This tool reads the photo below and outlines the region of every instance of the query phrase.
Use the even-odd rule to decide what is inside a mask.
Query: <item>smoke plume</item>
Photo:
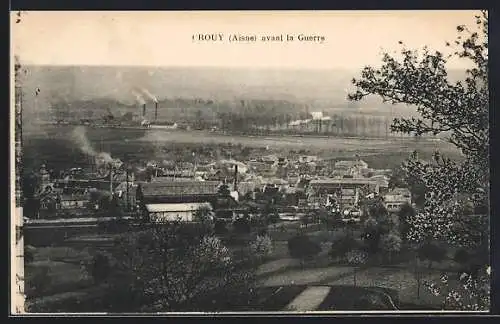
[[[123,163],[120,159],[114,159],[109,153],[105,152],[97,152],[92,146],[86,135],[86,130],[83,126],[79,126],[74,129],[72,135],[72,139],[74,143],[78,146],[83,153],[92,157],[93,157],[95,162],[98,167],[104,166],[110,164],[116,168],[120,168]]]
[[[141,91],[148,97],[156,103],[158,103],[158,102],[157,98],[146,89],[142,88],[141,87]]]
[[[135,97],[139,104],[144,105],[146,103],[142,95],[138,92],[134,90],[132,90],[132,93]]]

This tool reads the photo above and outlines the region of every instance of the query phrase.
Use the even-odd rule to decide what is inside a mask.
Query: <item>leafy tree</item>
[[[198,307],[204,309],[204,305],[194,305],[193,302],[201,295],[222,295],[225,290],[239,288],[241,276],[250,275],[255,270],[247,265],[244,269],[235,268],[231,253],[222,243],[219,239],[211,235],[201,227],[193,229],[190,224],[185,224],[178,222],[152,226],[141,231],[123,235],[117,242],[119,248],[114,251],[113,273],[108,277],[111,298],[120,298],[111,301],[119,311],[181,311]]]
[[[368,259],[368,255],[364,251],[357,249],[355,249],[350,251],[346,254],[346,258],[348,262],[348,263],[354,266],[353,276],[354,282],[354,286],[358,285],[357,284],[357,275],[358,267],[366,263]]]
[[[387,53],[383,55],[383,63],[381,68],[365,67],[361,73],[361,78],[352,80],[357,89],[347,97],[351,100],[360,100],[369,95],[375,95],[392,104],[407,104],[415,107],[420,117],[394,119],[391,127],[391,131],[417,135],[445,135],[448,141],[457,147],[463,154],[463,159],[457,162],[436,153],[433,161],[421,161],[415,151],[403,165],[404,172],[425,185],[425,199],[423,209],[409,220],[410,226],[408,240],[417,244],[431,240],[445,241],[457,247],[469,247],[485,246],[484,242],[488,240],[487,226],[482,226],[488,216],[489,188],[489,101],[488,78],[488,15],[486,10],[475,16],[476,30],[462,25],[457,27],[458,37],[453,43],[445,43],[451,51],[448,56],[438,51],[431,51],[426,47],[420,52],[406,48],[402,42],[401,59],[396,58]],[[470,68],[466,70],[465,80],[450,82],[446,65],[450,58],[468,61]],[[475,211],[481,213],[482,217],[463,217],[463,206],[467,200],[472,201]]]
[[[331,249],[329,253],[330,256],[337,259],[346,257],[347,253],[352,250],[357,249],[361,246],[360,245],[356,239],[355,240],[352,236],[346,235],[344,235],[339,238],[333,241],[331,245]]]
[[[398,213],[400,228],[399,228],[401,235],[401,239],[405,239],[410,230],[410,221],[414,216],[415,218],[416,213],[415,209],[408,203],[405,203],[400,209]]]
[[[391,232],[380,237],[380,249],[384,252],[385,252],[388,258],[388,261],[391,262],[393,254],[398,252],[401,250],[402,244],[402,240],[398,232]]]
[[[391,130],[418,135],[444,133],[449,134],[448,140],[461,150],[465,157],[463,161],[456,162],[437,154],[434,163],[426,163],[418,159],[418,155],[413,154],[404,166],[406,172],[423,181],[427,190],[424,211],[418,215],[411,234],[416,241],[422,241],[428,237],[448,239],[454,243],[465,244],[456,240],[461,236],[451,230],[448,225],[455,222],[457,193],[466,193],[476,198],[476,204],[484,204],[488,198],[486,194],[489,181],[489,111],[488,74],[487,13],[476,16],[478,30],[473,32],[463,25],[457,28],[460,35],[454,44],[459,46],[449,57],[438,51],[432,52],[426,48],[420,53],[403,47],[401,53],[403,57],[400,61],[388,54],[384,54],[382,67],[378,70],[367,66],[362,72],[361,79],[352,80],[357,90],[348,97],[353,100],[359,100],[370,94],[380,96],[383,100],[395,104],[406,104],[415,106],[421,117],[394,119]],[[467,75],[465,81],[451,83],[447,76],[446,61],[453,56],[467,60],[474,66],[466,71]],[[422,223],[435,224],[431,228],[424,230]]]
[[[269,235],[264,235],[262,236],[258,235],[255,240],[256,241],[251,242],[250,246],[250,250],[252,254],[253,257],[257,260],[261,260],[267,257],[272,253],[273,247],[272,241]]]

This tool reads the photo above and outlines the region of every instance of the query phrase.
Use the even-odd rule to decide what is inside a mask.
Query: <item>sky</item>
[[[19,56],[24,64],[57,65],[97,65],[186,67],[187,66],[321,69],[334,68],[358,69],[366,65],[380,65],[382,51],[392,52],[398,48],[398,41],[402,41],[410,48],[418,49],[426,45],[431,49],[445,50],[445,42],[454,40],[457,35],[456,26],[462,24],[473,26],[475,11],[438,11],[337,11],[219,12],[89,12],[40,12],[28,11],[21,14],[20,23],[15,24],[16,14],[11,12],[11,52]],[[222,33],[224,40],[215,42],[193,42],[193,35]],[[294,42],[263,42],[260,37],[287,34],[295,36]],[[258,41],[250,43],[229,42],[228,37],[235,34],[256,36]],[[324,41],[301,42],[296,39],[300,34],[310,36],[324,36]],[[449,68],[466,68],[465,60],[449,61]]]

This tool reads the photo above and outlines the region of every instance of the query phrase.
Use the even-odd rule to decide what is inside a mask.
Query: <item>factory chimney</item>
[[[234,169],[234,191],[238,191],[237,183],[238,179],[238,165],[235,164]]]
[[[154,118],[156,122],[157,119],[158,107],[158,103],[159,102],[155,101],[155,113]]]
[[[145,117],[146,113],[146,103],[144,103],[143,106],[142,116]]]

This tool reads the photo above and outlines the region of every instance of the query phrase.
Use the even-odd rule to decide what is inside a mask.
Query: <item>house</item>
[[[305,156],[300,156],[298,160],[299,163],[310,163],[319,161],[317,156],[303,155]]]
[[[390,191],[383,196],[385,206],[388,211],[392,213],[395,213],[399,211],[403,205],[407,204],[411,204],[411,192],[406,188],[395,188]]]
[[[310,181],[309,185],[315,192],[320,193],[327,193],[331,194],[335,193],[340,189],[354,189],[358,188],[363,190],[363,193],[374,192],[378,193],[379,189],[380,189],[378,180],[373,180],[365,178],[345,178],[341,179],[333,178],[329,178],[325,179],[315,179]]]
[[[59,209],[66,210],[71,210],[78,209],[87,208],[90,202],[89,196],[85,194],[72,194],[68,195],[64,194],[58,197],[58,203]]]
[[[166,181],[146,183],[138,186],[136,195],[138,203],[145,214],[149,219],[157,222],[162,221],[169,221],[177,219],[184,221],[193,221],[197,209],[203,207],[213,206],[213,204],[218,197],[218,191],[221,183],[217,181],[204,181],[186,180],[184,181]]]
[[[368,164],[358,158],[354,159],[356,160],[344,160],[335,162],[334,167],[335,171],[334,172],[335,175],[341,175],[339,176],[347,175],[354,176],[363,174],[363,170],[368,169]]]
[[[178,203],[156,204],[151,204],[147,205],[147,209],[149,217],[152,222],[160,222],[177,221],[175,220],[184,221],[194,221],[194,216],[198,209],[202,208],[206,208],[211,214],[212,210],[212,207],[210,203],[206,202],[196,203]]]

